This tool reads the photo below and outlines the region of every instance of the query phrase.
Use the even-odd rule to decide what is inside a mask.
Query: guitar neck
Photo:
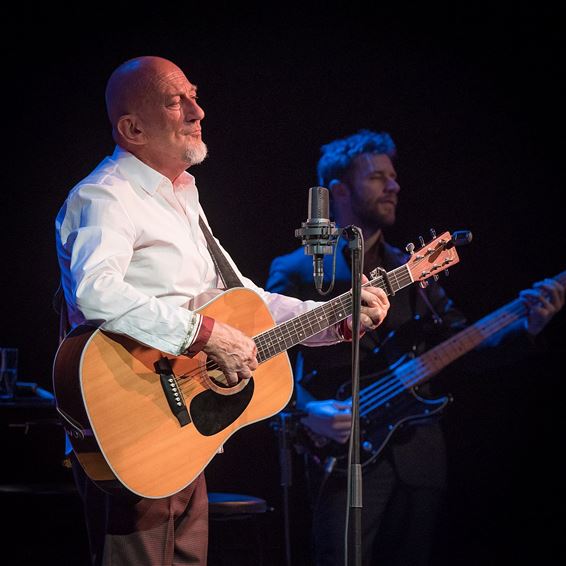
[[[349,291],[319,306],[274,327],[254,337],[258,352],[258,362],[261,363],[347,318],[352,312],[352,292]],[[388,272],[385,276],[381,275],[364,284],[364,287],[370,286],[382,288],[389,296],[414,282],[407,264]]]
[[[493,335],[527,315],[527,309],[521,299],[516,299],[492,313],[440,344],[395,370],[396,377],[402,381],[405,387],[411,387],[423,383],[454,361],[472,350]],[[566,283],[566,270],[553,278],[564,286]]]

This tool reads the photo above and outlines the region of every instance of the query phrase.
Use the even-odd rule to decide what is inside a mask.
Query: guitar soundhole
[[[218,386],[224,388],[229,388],[231,387],[228,383],[225,376],[224,376],[223,372],[219,370],[208,370],[208,377]]]
[[[204,436],[211,436],[223,430],[235,421],[244,411],[252,399],[254,390],[254,381],[252,377],[245,387],[240,391],[231,395],[220,395],[211,390],[205,391],[195,396],[190,404],[190,414],[194,425],[198,432]]]

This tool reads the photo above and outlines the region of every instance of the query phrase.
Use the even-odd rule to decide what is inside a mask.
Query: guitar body
[[[250,379],[228,388],[220,371],[207,368],[207,356],[202,352],[193,357],[165,355],[126,337],[82,326],[72,331],[59,347],[54,364],[54,387],[58,409],[63,417],[76,456],[90,478],[102,484],[116,479],[133,493],[150,498],[166,497],[179,491],[193,481],[233,433],[243,427],[269,417],[283,409],[291,397],[293,386],[292,373],[287,353],[281,352],[261,364]],[[248,336],[254,336],[274,326],[274,321],[264,302],[253,290],[235,287],[223,293],[197,311],[239,329]],[[168,359],[174,375],[161,376],[153,365],[164,357]],[[183,414],[175,414],[178,391],[186,410]]]
[[[429,419],[440,413],[451,400],[450,396],[433,399],[429,399],[419,396],[415,389],[409,389],[398,394],[385,404],[381,406],[373,413],[367,415],[360,419],[360,464],[364,467],[374,462],[392,437],[401,427]],[[348,470],[348,444],[342,444],[315,434],[303,426],[299,432],[299,450],[305,449],[317,464],[326,469],[331,457],[335,459],[331,469],[338,474],[345,474]]]
[[[393,435],[403,426],[429,418],[439,413],[451,400],[447,397],[429,399],[418,395],[418,387],[405,387],[395,378],[395,369],[415,358],[416,353],[423,350],[430,331],[430,320],[418,316],[411,319],[389,334],[372,357],[364,361],[364,369],[369,372],[360,377],[360,464],[364,467],[375,461]],[[332,471],[339,474],[348,472],[348,444],[341,444],[311,431],[305,425],[297,429],[299,451],[305,450],[317,464],[326,469],[332,457],[333,459]],[[350,379],[337,388],[335,398],[341,401],[350,401],[352,383]],[[377,372],[369,370],[373,367],[383,367],[387,369]],[[328,376],[332,381],[333,376],[330,372]]]

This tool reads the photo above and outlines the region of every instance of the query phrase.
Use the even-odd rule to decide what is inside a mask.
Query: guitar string
[[[272,345],[272,341],[267,342],[266,336],[278,330],[282,333],[287,331],[287,338],[296,338],[290,331],[291,326],[296,323],[298,319],[304,318],[308,321],[320,312],[324,312],[324,309],[333,308],[335,304],[346,301],[344,306],[347,310],[351,308],[351,292],[348,292],[318,307],[284,323],[261,334],[254,338],[260,349],[267,344]],[[398,274],[407,266],[405,265],[391,271],[387,276],[395,278],[398,289],[402,288],[413,282],[411,278],[408,274]],[[387,293],[388,289],[385,281],[383,277],[379,277],[363,284],[364,287],[370,285],[375,287],[379,287]],[[192,371],[178,376],[178,379],[185,379],[195,377],[204,372],[200,367]],[[207,361],[205,365],[206,371],[213,371],[220,368],[215,361]],[[270,355],[259,363],[265,361],[284,350],[271,348],[273,352],[265,352]],[[321,331],[321,329],[314,330],[311,323],[311,331],[313,335]],[[178,385],[182,392],[185,392],[182,386],[186,383],[183,382]],[[281,337],[277,342],[281,343]],[[421,260],[414,262],[418,264]],[[265,344],[261,343],[265,340]]]
[[[374,409],[390,399],[400,391],[418,383],[427,372],[427,367],[423,364],[422,357],[406,363],[393,373],[393,379],[389,382],[382,380],[370,387],[369,394],[364,397],[364,406],[368,412]],[[472,348],[486,338],[480,333],[487,331],[490,336],[513,321],[517,320],[524,311],[524,307],[521,313],[519,308],[516,313],[507,313],[503,316],[499,311],[488,317],[464,332],[469,340],[473,334],[480,334]],[[422,355],[429,358],[441,358],[447,348],[460,339],[455,336],[444,344]],[[400,387],[392,390],[392,382],[396,382]],[[516,315],[511,321],[502,319],[509,318],[512,314]],[[507,306],[510,310],[518,305],[514,304]],[[449,356],[447,364],[456,359]],[[366,403],[374,401],[368,407]],[[383,396],[392,393],[384,399]],[[518,302],[521,308],[522,303]]]
[[[426,376],[429,371],[425,365],[429,358],[432,362],[440,360],[445,366],[459,357],[448,353],[447,359],[442,360],[443,356],[450,347],[458,347],[458,343],[463,340],[472,342],[471,347],[464,352],[466,353],[503,328],[527,315],[527,308],[521,300],[516,300],[500,308],[480,320],[468,328],[452,337],[444,343],[424,353],[421,357],[408,362],[364,390],[360,406],[364,406],[365,410],[361,416],[365,416],[404,390],[419,383]],[[565,271],[553,278],[561,283],[566,276]],[[391,377],[390,382],[386,380]]]
[[[324,327],[315,331],[312,326],[312,317],[329,308],[333,308],[336,304],[345,302],[343,306],[346,310],[351,309],[352,303],[351,291],[331,300],[318,307],[300,315],[262,333],[253,338],[257,345],[259,350],[264,350],[266,345],[271,346],[272,341],[268,341],[267,336],[273,334],[277,331],[281,333],[287,331],[287,338],[295,339],[296,335],[291,334],[290,328],[300,320],[307,320],[310,324],[311,336],[329,327]],[[204,368],[200,367],[175,377],[179,380],[178,387],[183,393],[192,388],[190,384],[193,378],[203,374],[203,370],[207,372],[219,370],[218,364],[210,359],[206,361]],[[407,263],[386,274],[389,279],[394,278],[399,290],[415,281],[410,276],[411,272]],[[383,275],[363,284],[362,287],[371,286],[380,288],[388,294],[389,286]],[[269,354],[265,359],[261,359],[260,364],[285,350],[272,349],[268,348],[265,354]],[[429,257],[426,255],[414,260],[415,267]],[[452,262],[453,258],[444,260],[444,265]],[[347,314],[335,322],[342,320],[348,316]],[[281,337],[276,343],[281,343]]]
[[[469,338],[474,334],[480,334],[479,339],[473,347],[486,339],[483,334],[487,332],[488,337],[517,320],[526,314],[526,308],[520,300],[516,300],[481,320],[467,329],[447,340],[445,344],[440,345],[426,352],[420,357],[407,362],[374,384],[367,387],[360,395],[360,413],[365,416],[401,392],[418,383],[427,372],[426,364],[422,362],[422,357],[441,359],[446,349],[460,341],[462,335],[466,335],[464,339]],[[457,358],[448,356],[447,364]]]
[[[360,414],[363,418],[409,387],[420,382],[421,378],[427,374],[425,365],[417,358],[402,365],[360,392]],[[464,333],[469,340],[471,334],[480,334],[479,340],[474,344],[477,345],[486,338],[481,334],[487,332],[487,337],[491,336],[504,327],[526,315],[526,308],[521,301],[516,300],[482,319],[470,327],[452,337],[444,343],[426,352],[421,357],[430,354],[437,359],[442,356],[438,353],[449,346],[448,342],[459,342]],[[456,359],[449,355],[448,362]],[[374,402],[368,405],[368,400]]]
[[[527,308],[519,298],[493,312],[459,333],[453,336],[444,343],[433,348],[414,360],[405,364],[389,374],[392,378],[388,384],[386,376],[367,388],[363,393],[367,393],[359,404],[365,408],[364,416],[406,389],[419,383],[430,371],[426,366],[426,362],[442,362],[445,366],[460,356],[451,354],[447,350],[458,346],[461,341],[471,341],[470,347],[463,354],[467,353],[486,339],[505,327],[527,315]],[[566,283],[566,271],[552,278],[562,283]],[[397,389],[391,387],[397,382]],[[389,396],[384,398],[389,392]],[[442,359],[447,354],[446,358]]]
[[[287,331],[287,338],[295,339],[296,335],[291,334],[290,328],[304,318],[310,323],[313,314],[317,314],[325,309],[332,308],[337,304],[346,301],[346,304],[342,305],[347,310],[351,308],[351,292],[341,295],[319,307],[302,314],[253,338],[261,348],[273,344],[265,337],[278,329],[282,332]],[[411,271],[408,268],[408,262],[386,274],[388,278],[393,278],[399,290],[413,282],[410,276]],[[379,287],[387,293],[389,287],[384,276],[380,276],[363,284],[362,287],[369,286]],[[425,255],[419,258],[417,254],[414,260],[415,268],[431,254]],[[212,370],[219,368],[214,362],[207,362],[207,370]],[[314,330],[311,323],[311,336],[321,331],[326,327]],[[442,266],[454,261],[453,256],[449,259],[444,259]],[[269,357],[279,353],[283,350],[275,351]],[[441,246],[444,247],[445,241],[440,240]],[[191,377],[189,373],[180,377]],[[270,358],[268,358],[260,361],[265,361]],[[321,316],[320,320],[325,320]],[[432,274],[429,270],[428,275]],[[292,346],[286,346],[286,349]],[[421,277],[425,274],[422,272]],[[280,338],[277,343],[281,342]],[[299,332],[298,336],[302,336]],[[433,251],[438,251],[438,248]],[[342,319],[338,319],[337,322]],[[347,315],[342,318],[349,316]]]
[[[267,335],[272,334],[276,331],[282,334],[282,340],[295,339],[298,333],[292,334],[291,327],[296,323],[298,319],[304,319],[310,322],[314,318],[320,320],[319,313],[330,308],[334,308],[335,304],[346,301],[346,303],[341,310],[348,310],[351,306],[352,301],[351,292],[348,292],[316,308],[302,314],[262,333],[253,338],[260,351],[267,350],[268,357],[262,359],[260,363],[266,361],[275,355],[284,351],[288,348],[278,350],[271,346],[274,341],[268,341]],[[179,387],[184,394],[188,391],[183,386],[191,384],[191,379],[208,372],[219,370],[218,363],[208,359],[204,366],[198,367],[190,371],[175,377],[184,380],[179,383]],[[371,281],[366,282],[363,287],[369,286],[378,287],[387,292],[387,287],[382,277],[378,277]],[[398,277],[396,273],[394,273],[399,289],[407,285],[412,281],[409,275],[402,275]],[[309,337],[321,331],[329,326],[316,330],[311,322],[310,327],[311,333]],[[281,338],[275,342],[280,348]],[[288,336],[283,336],[286,331]],[[398,283],[402,280],[402,284]]]

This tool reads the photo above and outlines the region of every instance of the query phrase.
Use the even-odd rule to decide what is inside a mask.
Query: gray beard
[[[185,153],[185,157],[187,161],[190,165],[194,165],[202,163],[207,156],[207,145],[201,141],[196,144],[192,145],[186,149]]]

